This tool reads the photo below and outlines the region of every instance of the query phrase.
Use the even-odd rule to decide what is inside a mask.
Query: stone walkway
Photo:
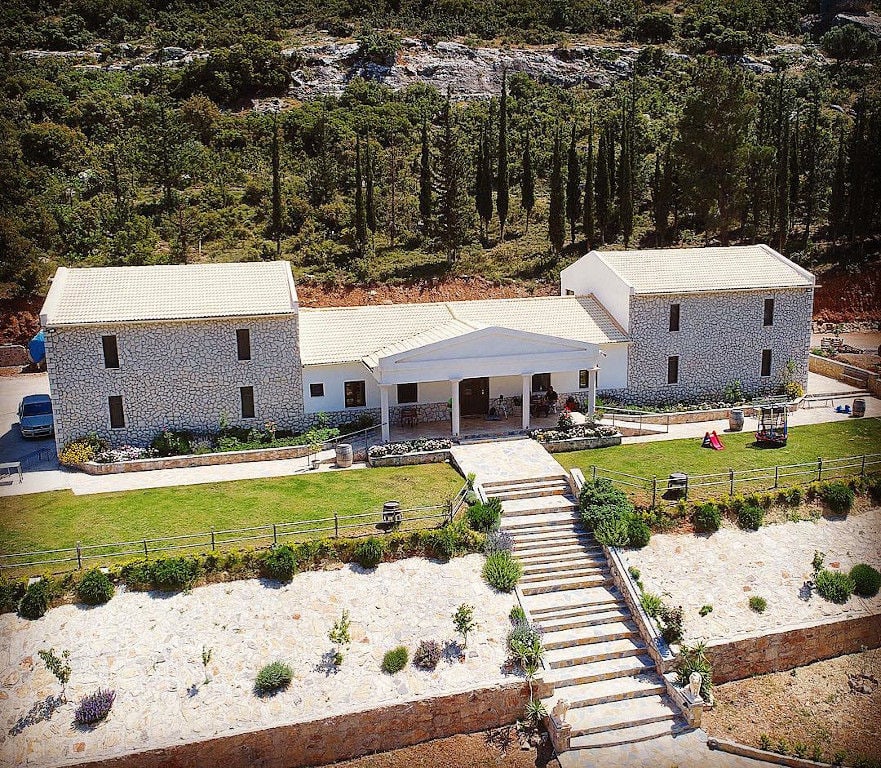
[[[881,508],[858,514],[852,513],[845,519],[792,522],[764,526],[752,533],[728,526],[709,536],[683,535],[654,535],[648,546],[640,550],[625,550],[624,562],[638,568],[647,591],[667,596],[667,601],[685,609],[685,632],[687,640],[726,638],[760,630],[770,630],[820,619],[832,620],[862,615],[881,614],[881,593],[873,598],[852,597],[842,606],[803,591],[804,582],[812,577],[812,559],[815,549],[826,553],[826,566],[848,570],[859,561],[881,568]],[[768,601],[767,611],[759,615],[747,606],[750,596],[762,596]],[[713,605],[713,611],[703,618],[698,612],[703,605]]]
[[[511,480],[537,479],[565,475],[565,469],[537,442],[527,438],[494,442],[477,443],[454,446],[451,451],[453,462],[465,476],[473,472],[477,477],[479,483],[501,482]]]
[[[502,683],[508,614],[515,601],[513,596],[492,591],[481,579],[482,555],[469,555],[444,564],[416,558],[381,565],[372,573],[354,567],[298,574],[288,586],[252,580],[211,585],[174,595],[127,593],[116,595],[107,605],[91,608],[69,605],[53,609],[42,619],[30,622],[6,613],[0,620],[0,765],[39,766],[98,758],[241,731],[246,731]],[[442,661],[434,673],[409,667],[395,676],[384,675],[379,669],[384,652],[403,643],[411,654],[421,639],[434,639],[442,643],[456,638],[450,616],[463,601],[474,605],[478,628],[469,639],[466,663]],[[35,704],[59,693],[58,686],[37,656],[37,650],[52,647],[71,651],[70,703],[62,705],[49,720],[24,727],[16,736],[9,733]],[[118,695],[109,719],[93,730],[77,730],[71,725],[76,701],[100,686],[114,688]],[[272,698],[258,699],[252,692],[255,674],[262,666],[279,658],[291,663],[296,678],[289,690]],[[332,648],[326,633],[345,607],[351,612],[352,642],[339,673],[322,671],[323,654]],[[211,648],[210,682],[205,684],[201,656],[203,647]]]

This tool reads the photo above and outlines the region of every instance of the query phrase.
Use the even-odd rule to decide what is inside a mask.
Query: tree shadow
[[[315,671],[324,673],[326,677],[337,674],[339,671],[339,667],[336,663],[336,655],[334,650],[329,650],[324,653],[321,658],[321,661],[314,666]]]
[[[13,727],[9,731],[10,736],[18,735],[28,727],[35,724],[49,720],[57,709],[66,701],[63,695],[60,694],[56,696],[47,696],[44,700],[36,702],[27,713],[20,717]]]

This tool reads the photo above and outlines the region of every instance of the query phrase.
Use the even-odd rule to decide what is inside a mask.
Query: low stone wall
[[[213,766],[228,768],[296,768],[329,764],[367,754],[395,749],[435,739],[494,728],[513,723],[522,715],[529,693],[528,684],[519,682],[459,693],[252,732],[236,733],[198,742],[183,744],[102,760],[78,763],[89,768],[155,768]],[[552,693],[552,687],[539,681],[534,684],[536,697],[546,697]]]
[[[369,458],[369,464],[373,467],[395,467],[424,464],[437,463],[442,463],[450,459],[450,449],[442,449],[444,450],[432,451],[416,452],[378,457],[374,458]]]
[[[858,386],[862,388],[868,388],[868,380],[876,378],[872,372],[832,359],[813,354],[809,358],[809,371],[835,379],[852,386]]]
[[[389,409],[389,423],[393,426],[401,426],[401,412],[407,408],[415,408],[417,413],[417,423],[434,423],[446,421],[450,421],[451,417],[450,413],[450,409],[446,402],[440,402],[438,403],[428,403],[391,406]]]
[[[621,445],[622,435],[618,435],[606,437],[587,437],[543,442],[537,441],[550,453],[565,452],[607,447]]]
[[[175,456],[162,458],[148,458],[129,461],[105,463],[88,462],[76,466],[89,475],[102,475],[126,472],[148,471],[162,469],[228,464],[279,459],[293,459],[307,457],[310,452],[309,446],[287,446],[283,447],[201,454]]]
[[[881,647],[881,615],[866,615],[859,617],[830,622],[818,621],[792,626],[776,632],[753,633],[732,639],[710,641],[705,652],[713,668],[713,680],[717,684],[767,673],[786,670],[842,655]]]
[[[15,367],[28,365],[29,359],[27,350],[24,346],[15,344],[4,344],[0,346],[0,367]]]

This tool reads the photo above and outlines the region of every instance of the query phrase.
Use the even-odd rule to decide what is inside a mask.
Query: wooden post
[[[656,505],[657,491],[657,477],[653,475],[652,484],[652,505],[653,509]]]
[[[82,570],[82,561],[81,544],[78,540],[76,543],[76,553],[78,565],[78,569]]]
[[[272,524],[273,538],[273,546],[277,545],[277,528],[276,524]]]
[[[823,462],[822,457],[818,457],[817,462],[818,463],[817,470],[818,468],[817,477],[817,482],[821,482],[822,476],[822,472]]]
[[[775,464],[775,475],[774,488],[777,489],[779,485],[779,466]]]
[[[866,456],[865,453],[862,457],[861,464],[860,478],[865,478],[866,460]]]
[[[689,477],[687,474],[685,480],[684,495],[684,499],[687,500],[688,499],[689,481]]]
[[[448,520],[448,524],[452,524],[453,520],[453,505],[451,500],[449,501],[448,502],[448,515],[447,513]]]
[[[334,511],[334,537],[337,538],[339,537],[339,531],[338,512]]]
[[[145,555],[145,559],[148,559],[149,555],[148,551],[147,540],[145,539],[143,540],[143,544]]]
[[[215,551],[215,531],[214,526],[211,526],[211,547],[212,551]]]
[[[729,483],[730,487],[729,491],[729,495],[733,497],[735,492],[735,474],[733,468],[729,468]]]
[[[595,481],[597,477],[597,469],[596,465],[592,465],[591,470],[592,468],[592,479]]]

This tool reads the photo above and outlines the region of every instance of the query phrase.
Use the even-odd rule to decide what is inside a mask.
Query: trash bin
[[[343,468],[351,467],[353,463],[353,448],[351,444],[339,443],[336,447],[336,466]]]
[[[734,408],[729,411],[729,427],[730,431],[737,432],[742,431],[744,424],[744,413],[742,408]]]
[[[864,398],[855,398],[853,402],[852,411],[854,417],[863,417],[865,414],[865,410],[866,406]]]
[[[672,498],[684,496],[687,486],[688,479],[687,474],[679,472],[674,472],[669,475],[667,483],[667,494]]]

